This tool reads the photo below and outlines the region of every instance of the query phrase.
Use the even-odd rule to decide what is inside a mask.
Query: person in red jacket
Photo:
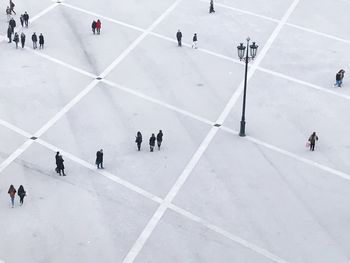
[[[12,209],[14,206],[14,200],[16,192],[16,190],[13,185],[10,185],[10,187],[8,191],[9,196],[10,195],[12,205]]]
[[[101,21],[98,19],[96,23],[96,28],[97,34],[100,34],[101,26]]]

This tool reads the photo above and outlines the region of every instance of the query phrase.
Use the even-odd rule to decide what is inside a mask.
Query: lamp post
[[[258,46],[254,41],[253,44],[249,45],[250,38],[249,37],[245,40],[247,41],[247,46],[244,46],[242,42],[237,48],[238,52],[238,56],[240,60],[245,60],[245,70],[244,91],[243,98],[242,113],[240,125],[240,129],[239,136],[243,137],[246,135],[245,132],[245,115],[246,99],[247,79],[248,65],[249,61],[254,59],[257,53]],[[249,57],[249,52],[247,47],[251,48],[250,49],[250,55]]]

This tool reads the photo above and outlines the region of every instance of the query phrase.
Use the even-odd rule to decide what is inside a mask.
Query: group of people
[[[150,152],[154,152],[155,142],[157,142],[158,149],[159,151],[163,140],[163,133],[160,129],[156,137],[154,133],[153,132],[149,140]],[[135,143],[137,144],[137,148],[139,152],[141,149],[142,139],[142,135],[140,131],[138,131],[136,136]]]
[[[20,187],[18,189],[18,193],[16,190],[14,186],[12,185],[10,185],[8,192],[8,193],[10,196],[11,200],[12,208],[14,207],[14,201],[16,193],[17,193],[20,199],[20,205],[23,205],[24,199],[24,198],[26,195],[26,191],[25,191],[23,186],[21,184]]]
[[[10,5],[11,6],[7,7],[6,12],[8,16],[8,21],[9,25],[7,31],[7,36],[9,40],[8,43],[15,42],[16,48],[17,50],[19,42],[21,43],[21,47],[24,48],[26,40],[26,36],[23,31],[19,36],[19,33],[14,31],[17,25],[15,19],[11,16],[13,12],[16,16],[16,14],[14,10],[13,11],[14,5],[14,3],[10,0]],[[44,37],[41,32],[39,36],[37,36],[35,32],[31,35],[31,39],[33,43],[33,49],[37,49],[38,47],[37,43],[39,42],[39,49],[43,49],[44,47]],[[24,27],[28,28],[29,22],[29,15],[26,10],[25,13],[20,15],[21,26]]]
[[[97,34],[96,33],[99,35],[100,34],[101,26],[101,21],[98,19],[96,22],[95,19],[92,23],[92,26],[91,24],[93,34]]]
[[[178,44],[179,47],[182,47],[182,33],[179,28],[176,34],[176,37]],[[198,40],[197,33],[194,33],[194,34],[192,38],[192,48],[198,49],[196,48],[198,48],[197,44]]]

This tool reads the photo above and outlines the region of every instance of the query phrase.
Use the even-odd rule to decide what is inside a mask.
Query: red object
[[[101,27],[101,22],[99,19],[96,23],[96,29],[100,29]]]

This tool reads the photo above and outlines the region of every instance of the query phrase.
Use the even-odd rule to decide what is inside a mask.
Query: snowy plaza
[[[146,263],[350,263],[350,86],[350,26],[350,0],[214,0],[215,13],[209,14],[209,0],[50,0],[14,0],[17,14],[13,16],[17,23],[16,31],[26,33],[26,48],[17,48],[6,38],[7,18],[3,10],[0,19],[0,137],[0,262],[11,263],[101,263]],[[246,138],[238,135],[241,116],[245,66],[238,58],[236,47],[249,36],[259,46],[256,58],[249,63],[246,114]],[[15,207],[11,208],[8,190],[11,183],[17,188],[22,184],[28,193],[21,207],[16,195]],[[148,142],[150,135],[163,130],[164,137],[161,149],[150,152]],[[67,177],[59,176],[55,171],[55,151],[62,153]],[[45,48],[40,50],[32,48],[31,36],[33,32],[45,35]],[[333,87],[336,72],[342,68],[346,71],[342,88]],[[305,146],[313,130],[320,137],[313,152]],[[103,148],[105,169],[97,169],[95,163],[96,151]],[[21,28],[19,17],[25,10],[30,14],[29,28]],[[90,22],[98,19],[102,22],[101,35],[93,35]],[[136,151],[135,136],[138,130],[143,133],[142,151]],[[175,34],[181,29],[183,46],[178,48]],[[198,49],[191,48],[193,33],[198,34]],[[0,8],[5,11],[8,1],[1,0]]]

